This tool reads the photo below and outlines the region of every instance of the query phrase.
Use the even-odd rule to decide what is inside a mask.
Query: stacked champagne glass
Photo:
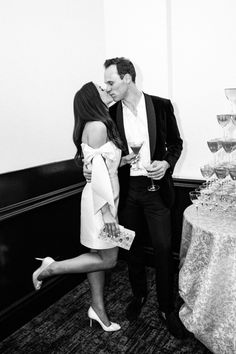
[[[190,199],[195,205],[198,211],[203,210],[205,215],[212,214],[216,214],[216,216],[231,217],[236,218],[236,140],[235,136],[236,126],[236,88],[225,88],[225,94],[231,105],[231,113],[217,115],[217,120],[222,130],[222,137],[211,139],[206,142],[214,158],[212,163],[208,163],[200,167],[201,174],[207,180],[195,191],[190,192]]]

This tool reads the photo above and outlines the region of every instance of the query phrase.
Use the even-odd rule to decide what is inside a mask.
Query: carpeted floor
[[[148,277],[149,296],[147,301],[138,320],[131,325],[125,317],[125,309],[131,296],[131,292],[128,280],[126,263],[120,260],[118,264],[109,274],[105,295],[107,310],[111,319],[119,323],[123,327],[120,331],[111,333],[103,331],[101,327],[95,322],[92,328],[89,325],[89,321],[87,317],[87,310],[90,304],[90,294],[87,280],[82,283],[10,336],[0,343],[0,354],[36,354],[40,353],[49,354],[89,354],[93,353],[100,354],[121,354],[125,353],[132,354],[181,354],[210,354],[209,350],[193,337],[182,340],[175,339],[167,330],[165,326],[159,319],[156,300],[154,272],[152,268],[147,267]]]

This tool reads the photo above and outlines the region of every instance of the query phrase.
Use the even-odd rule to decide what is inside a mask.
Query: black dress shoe
[[[133,297],[132,301],[131,301],[127,307],[126,311],[126,315],[127,319],[131,322],[132,321],[138,320],[137,319],[140,313],[142,308],[146,301],[146,297]]]
[[[181,321],[178,315],[174,312],[169,312],[171,313],[165,313],[165,315],[164,316],[161,312],[161,317],[163,321],[166,325],[169,331],[174,337],[179,339],[183,339],[187,337],[192,335],[185,327]]]

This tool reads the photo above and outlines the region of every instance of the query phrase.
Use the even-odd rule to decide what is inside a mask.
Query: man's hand
[[[152,178],[155,180],[159,180],[163,178],[166,172],[166,171],[170,166],[168,162],[164,160],[160,161],[158,160],[156,160],[152,162],[150,171],[148,171],[148,177]]]
[[[127,164],[131,164],[137,161],[135,160],[138,160],[138,155],[135,155],[132,151],[132,153],[122,157],[120,163],[119,167],[121,167]]]
[[[84,163],[83,168],[83,174],[88,184],[89,183],[91,182],[91,177],[92,173],[91,166]]]

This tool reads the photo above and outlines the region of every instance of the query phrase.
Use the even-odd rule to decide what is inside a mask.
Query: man
[[[127,318],[132,321],[137,319],[147,298],[147,288],[144,255],[144,246],[147,234],[143,232],[143,224],[145,220],[154,251],[156,274],[156,284],[160,315],[167,325],[170,332],[178,338],[182,338],[184,334],[184,328],[181,322],[174,312],[173,285],[173,269],[171,249],[171,229],[170,208],[173,204],[174,198],[174,189],[171,175],[182,150],[182,142],[170,100],[146,94],[140,91],[135,84],[136,74],[134,66],[127,58],[115,58],[104,61],[105,70],[104,76],[107,91],[116,103],[109,110],[112,118],[116,123],[121,137],[125,146],[124,156],[131,152],[129,142],[142,141],[143,144],[139,154],[139,169],[134,170],[129,163],[119,169],[120,194],[119,213],[119,223],[136,232],[136,236],[128,255],[128,263],[129,277],[133,293],[133,297],[126,310]],[[150,180],[151,176],[160,187],[158,191],[150,192],[147,188],[150,184]],[[151,170],[148,174],[144,167],[151,162]]]

